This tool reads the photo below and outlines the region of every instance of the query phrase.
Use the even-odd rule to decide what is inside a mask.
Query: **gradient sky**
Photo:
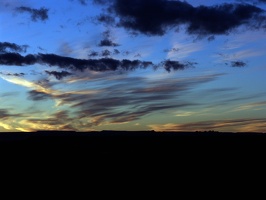
[[[207,130],[226,131],[255,131],[266,132],[266,89],[265,85],[266,65],[266,0],[195,0],[179,1],[157,0],[11,0],[0,0],[0,131],[72,130],[79,131],[106,130],[146,130],[167,131],[203,131]]]

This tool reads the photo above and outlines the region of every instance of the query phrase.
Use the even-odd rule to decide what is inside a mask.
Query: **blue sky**
[[[113,0],[109,1],[85,0],[38,0],[0,0],[0,131],[72,130],[79,131],[104,130],[140,130],[177,131],[215,130],[220,131],[256,131],[265,132],[266,128],[265,50],[266,44],[265,27],[266,5],[264,1],[254,0],[239,1],[229,0],[225,1],[203,0],[174,1],[160,0],[153,1],[147,0],[142,1],[134,0],[129,1]],[[162,7],[157,9],[157,3]]]

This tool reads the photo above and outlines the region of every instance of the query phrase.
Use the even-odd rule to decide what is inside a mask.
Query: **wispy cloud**
[[[9,113],[11,112],[7,109],[0,109],[0,127],[2,127],[7,130],[13,130],[12,124],[11,126],[13,120],[11,119],[15,118],[24,116],[21,114],[17,114]]]
[[[70,127],[75,130],[82,130],[81,124],[86,124],[87,128],[92,129],[100,125],[109,124],[121,124],[139,120],[150,114],[167,111],[168,110],[185,108],[197,105],[195,102],[185,100],[181,97],[196,86],[218,79],[219,75],[214,74],[212,75],[178,79],[161,80],[157,79],[156,80],[140,77],[128,77],[126,73],[116,77],[98,79],[97,88],[91,89],[86,89],[89,84],[82,90],[70,90],[62,91],[53,88],[53,83],[48,83],[34,82],[26,80],[20,77],[1,77],[7,81],[30,89],[27,94],[29,99],[37,103],[41,101],[50,99],[55,101],[55,105],[54,109],[58,109],[62,112],[70,109],[73,113],[65,115],[60,122],[52,117],[45,118],[31,117],[23,121],[24,127],[32,130],[43,129],[54,129],[56,124],[60,124],[59,128],[64,130]],[[93,79],[87,83],[95,83]],[[72,84],[76,85],[76,82],[66,84]],[[63,82],[59,84],[65,84]]]
[[[246,104],[242,105],[235,109],[235,111],[251,110],[265,110],[266,108],[266,101],[261,101],[263,102],[258,102]]]
[[[194,43],[190,42],[192,43],[175,43],[172,48],[167,54],[167,59],[171,59],[176,60],[183,59],[188,57],[193,53],[201,50],[204,47],[200,44],[198,43]]]
[[[178,111],[176,115],[175,113],[175,116],[180,117],[188,117],[196,114],[198,112],[190,112],[182,111]]]
[[[222,131],[227,131],[248,132],[265,132],[266,124],[266,120],[265,118],[253,119],[245,119],[241,119],[225,120],[210,121],[194,122],[194,123],[176,124],[171,123],[165,124],[157,124],[149,125],[150,128],[157,131],[207,131],[211,130]]]

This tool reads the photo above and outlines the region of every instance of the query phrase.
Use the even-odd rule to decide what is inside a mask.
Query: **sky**
[[[206,131],[210,130],[240,132],[266,132],[266,89],[265,85],[266,65],[266,0],[189,0],[185,1],[169,0],[0,0],[0,132],[51,130],[82,131],[123,130],[133,131],[144,130],[167,131]]]

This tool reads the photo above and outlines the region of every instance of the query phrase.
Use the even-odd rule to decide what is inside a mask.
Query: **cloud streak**
[[[0,65],[5,65],[9,66],[13,65],[18,66],[22,66],[38,64],[51,66],[55,66],[66,69],[84,71],[82,70],[88,69],[94,71],[115,71],[119,70],[132,71],[138,69],[145,69],[148,67],[152,67],[155,69],[163,67],[166,71],[170,72],[171,70],[175,71],[177,70],[181,70],[185,69],[189,67],[193,67],[196,63],[189,62],[183,63],[176,61],[167,60],[160,63],[156,65],[149,61],[131,60],[124,59],[122,60],[118,60],[111,58],[89,59],[78,59],[69,57],[65,57],[53,54],[41,54],[41,53],[33,55],[34,54],[30,54],[23,56],[17,53],[5,53],[0,55]]]
[[[192,123],[180,124],[171,124],[173,123],[165,124],[160,124],[150,125],[149,127],[157,131],[207,131],[211,130],[222,131],[229,131],[247,132],[251,131],[256,132],[265,132],[266,124],[266,119],[264,118],[259,118],[257,119],[238,119],[226,120],[208,121],[196,122]]]

